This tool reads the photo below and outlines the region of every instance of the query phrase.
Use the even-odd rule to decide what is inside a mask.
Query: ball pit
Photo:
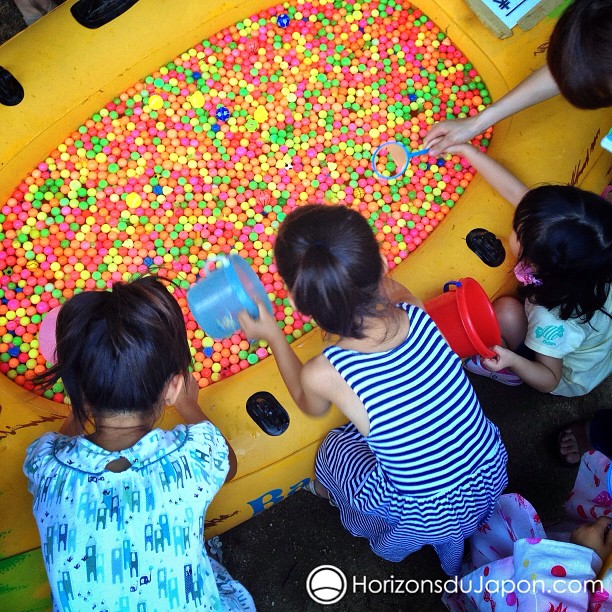
[[[285,13],[289,19],[286,30],[295,26],[294,13],[284,6],[276,9],[283,12],[266,12],[274,0],[248,0],[247,2],[228,2],[227,0],[210,0],[202,4],[201,0],[182,0],[169,19],[168,4],[165,0],[141,0],[118,19],[94,31],[78,26],[69,11],[75,0],[70,0],[0,47],[0,63],[18,75],[26,93],[23,103],[13,107],[0,106],[0,122],[11,129],[0,130],[0,214],[9,215],[2,210],[14,196],[19,178],[29,176],[30,183],[41,182],[40,188],[47,181],[32,178],[32,167],[38,172],[41,159],[44,162],[68,134],[73,140],[81,139],[82,133],[74,128],[83,122],[83,118],[101,114],[100,109],[119,92],[132,88],[137,93],[134,83],[149,73],[154,78],[173,78],[162,74],[158,67],[164,65],[169,70],[168,58],[177,57],[195,41],[206,39],[225,49],[216,32],[229,32],[232,23],[246,23],[245,16],[258,14],[258,18],[269,17],[267,24],[258,28],[256,38],[263,35],[263,28],[277,28],[272,18]],[[295,492],[311,478],[317,448],[329,430],[346,422],[342,415],[332,408],[327,415],[315,419],[305,416],[296,408],[280,379],[273,359],[256,357],[259,361],[255,367],[248,367],[237,376],[220,376],[218,381],[201,389],[198,404],[222,431],[238,455],[238,475],[231,482],[225,484],[209,508],[206,519],[207,538],[225,532]],[[397,199],[387,203],[373,193],[383,194],[384,185],[360,174],[356,183],[350,184],[352,177],[329,179],[339,168],[324,166],[319,158],[321,170],[314,180],[325,181],[323,185],[312,185],[312,180],[295,175],[305,169],[296,165],[286,169],[297,194],[311,187],[308,201],[314,197],[332,205],[336,201],[364,207],[364,214],[379,213],[379,218],[371,221],[380,223],[384,215],[391,216],[388,226],[399,227],[411,221],[416,225],[396,233],[423,240],[419,232],[428,237],[405,260],[391,249],[400,247],[393,244],[394,237],[384,231],[384,224],[375,228],[389,260],[394,265],[393,277],[410,288],[425,301],[438,295],[448,280],[467,276],[477,279],[491,297],[514,290],[511,258],[495,269],[486,265],[467,247],[465,239],[474,228],[487,228],[505,242],[511,225],[513,209],[477,176],[465,193],[460,193],[470,178],[468,168],[455,168],[453,204],[460,199],[460,205],[431,233],[417,226],[416,215],[425,221],[419,209],[397,209]],[[14,383],[17,377],[0,376],[0,451],[3,459],[0,473],[0,492],[6,501],[0,514],[0,571],[3,577],[3,588],[0,589],[0,610],[21,610],[27,601],[28,610],[50,610],[49,590],[40,547],[41,541],[31,513],[31,499],[22,470],[23,457],[28,444],[45,432],[57,430],[70,409],[65,405],[34,394]],[[533,107],[496,126],[490,153],[532,184],[570,182],[599,194],[606,184],[610,157],[597,145],[608,128],[605,114],[579,111],[559,98]],[[554,17],[544,19],[529,32],[516,31],[513,37],[500,42],[473,15],[464,0],[415,0],[423,12],[452,36],[452,40],[478,68],[495,100],[543,64],[542,50],[554,23]],[[246,104],[247,115],[243,127],[229,124],[234,115],[235,99],[221,93],[219,105],[232,113],[226,123],[218,122],[224,138],[238,138],[231,128],[240,130],[240,138],[256,138],[259,126],[267,127],[270,150],[266,154],[276,176],[283,173],[282,169],[276,169],[276,159],[271,149],[269,119],[276,120],[277,102],[269,103],[265,99],[239,102]],[[263,391],[272,394],[286,408],[291,424],[281,436],[269,436],[248,416],[245,403],[252,394]],[[153,194],[143,189],[127,189],[129,164],[133,161],[128,154],[112,180],[118,181],[110,186],[117,190],[118,200],[111,201],[112,193],[106,197],[107,205],[95,204],[121,218],[121,213],[135,210],[138,206],[149,207]],[[435,176],[431,167],[438,160],[418,159],[419,163],[430,164],[421,169],[411,161],[411,170],[423,172],[418,189],[413,176],[388,184],[387,187],[407,190],[401,196],[400,206],[416,204],[418,191],[424,195],[419,200],[436,203],[426,183]],[[1,241],[0,252],[7,253],[7,246],[16,250],[9,254],[16,259],[8,264],[12,274],[6,275],[6,262],[2,261],[3,290],[10,281],[24,291],[10,299],[24,299],[24,294],[31,290],[17,284],[24,281],[16,257],[26,258],[22,244]],[[294,342],[296,352],[303,361],[321,353],[323,336],[316,330],[305,333]],[[148,105],[166,120],[165,105],[171,95],[181,102],[174,117],[184,116],[185,109],[182,106],[181,94],[155,87],[149,95]],[[253,207],[261,196],[260,206],[281,206],[278,212],[287,212],[291,208],[264,185],[263,189],[248,189],[248,200]],[[368,134],[369,149],[355,152],[349,165],[351,169],[370,156],[376,143],[391,140],[398,133],[397,125],[373,138]],[[361,109],[371,122],[372,112],[378,112],[381,117],[388,117],[389,106],[388,100],[379,100],[378,111],[372,111],[373,100],[363,101],[363,96],[350,103],[359,104],[357,109],[347,108],[351,116]],[[70,188],[70,180],[81,180],[81,171],[94,172],[86,166],[97,162],[84,145],[85,157],[77,162],[83,165],[56,188]],[[209,98],[199,85],[189,94],[192,109],[203,109]],[[74,274],[75,288],[56,287],[49,278],[50,290],[60,290],[55,299],[60,302],[70,291],[80,290],[75,281],[86,280],[76,276],[74,268],[68,275]],[[103,127],[109,134],[117,129],[116,141],[126,136],[140,136],[121,132],[125,116],[110,119],[112,129]],[[449,91],[458,97],[453,100],[451,114],[463,113],[463,101],[459,96],[470,93],[457,84],[458,91]],[[417,133],[418,125],[402,141],[412,149],[420,146],[422,139]],[[161,426],[169,429],[181,420],[172,409],[166,411]],[[114,105],[124,104],[127,110],[140,108],[131,93],[123,101],[118,97]],[[127,222],[125,230],[118,230],[119,220],[109,213],[104,221],[127,238]],[[215,184],[204,184],[202,196],[195,194],[190,202],[203,196],[209,189],[216,195],[225,192]],[[19,214],[26,226],[31,205],[27,198]],[[145,270],[157,254],[155,246],[140,265]],[[228,161],[218,160],[210,167],[237,170]],[[377,61],[370,59],[373,67],[384,68],[381,44]],[[342,142],[342,138],[356,140],[355,128],[348,135],[338,131],[335,135]],[[217,123],[216,108],[202,111],[214,118],[201,125]],[[299,75],[291,75],[290,71],[276,76],[294,80],[299,86]],[[78,148],[72,153],[65,152],[64,164],[77,157]],[[412,121],[414,111],[406,106],[405,124]],[[83,123],[86,132],[92,130],[87,146],[93,148],[97,143],[90,143],[95,130]],[[353,188],[349,197],[342,199],[339,188]],[[202,157],[196,159],[196,167],[200,161],[207,176],[208,161]],[[376,30],[382,17],[374,18],[374,23],[365,25]],[[292,58],[282,49],[274,50],[288,61]],[[484,99],[488,97],[469,88],[475,86],[468,81],[468,90]],[[415,190],[414,200],[403,199],[407,192]],[[280,25],[274,34],[283,37],[286,33]],[[91,232],[94,239],[108,239],[100,233]],[[167,274],[178,274],[172,265],[167,265]],[[240,56],[240,65],[247,66],[247,55]],[[31,322],[34,337],[40,324]],[[250,344],[247,351],[266,348]],[[325,12],[332,12],[332,4],[325,3]],[[248,82],[265,71],[244,78]],[[249,164],[261,164],[257,148],[257,158]],[[212,260],[212,248],[203,253]],[[110,270],[101,270],[108,282]],[[248,30],[245,32],[245,40],[254,37]],[[156,145],[151,154],[161,156]],[[235,197],[241,203],[247,200],[246,196]],[[466,103],[467,113],[476,111]],[[347,153],[338,142],[338,152]],[[151,185],[151,190],[169,185]],[[231,214],[222,208],[216,214]],[[275,305],[277,311],[284,310],[284,305]],[[202,273],[200,267],[192,272],[195,275]],[[301,125],[293,129],[301,131],[307,127]],[[325,136],[326,127],[317,125]],[[86,203],[88,196],[76,198]],[[116,265],[126,262],[120,256]],[[334,96],[339,96],[340,89],[334,89]],[[383,205],[389,205],[390,211],[382,210]],[[337,36],[333,45],[342,43]],[[302,13],[304,5],[295,5]],[[201,152],[215,152],[212,147]],[[214,224],[211,229],[225,229]],[[417,92],[423,95],[424,84]],[[336,163],[330,154],[328,162]],[[158,178],[170,181],[172,176]],[[84,218],[93,215],[89,209]],[[332,146],[323,138],[324,146]],[[35,337],[29,348],[34,349]],[[164,146],[174,146],[169,140]],[[50,218],[48,228],[55,223]],[[212,244],[227,249],[227,245]],[[233,90],[238,97],[240,88]],[[148,129],[144,130],[143,145]],[[5,232],[4,220],[0,231]],[[146,160],[147,151],[140,157]],[[37,49],[33,60],[32,49]],[[384,112],[379,109],[387,103]],[[11,227],[16,234],[20,229]],[[0,303],[5,310],[7,303]]]
[[[422,244],[445,218],[471,180],[474,172],[464,160],[421,157],[398,180],[378,180],[370,166],[371,153],[385,140],[399,140],[410,150],[418,150],[429,125],[442,118],[473,115],[491,101],[484,83],[466,58],[427,16],[404,1],[340,2],[280,4],[233,25],[186,51],[114,99],[78,127],[23,180],[0,209],[0,371],[20,386],[33,390],[32,377],[45,369],[45,359],[38,351],[37,333],[44,315],[78,291],[103,288],[149,269],[175,279],[182,289],[174,292],[184,312],[198,381],[202,388],[247,368],[269,355],[265,343],[249,343],[240,333],[222,341],[209,338],[198,327],[188,309],[184,292],[219,253],[239,252],[256,270],[273,302],[276,316],[290,342],[311,330],[313,323],[293,311],[273,261],[274,234],[287,213],[304,202],[351,205],[367,217],[392,269]],[[66,402],[61,382],[44,394],[56,402]],[[486,148],[489,132],[478,143]]]

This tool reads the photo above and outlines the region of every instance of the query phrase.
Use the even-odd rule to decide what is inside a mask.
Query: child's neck
[[[340,347],[365,353],[372,352],[382,352],[393,349],[402,343],[405,339],[408,333],[409,327],[409,320],[404,311],[394,307],[386,312],[386,316],[370,317],[364,320],[364,325],[365,335],[362,339],[350,338],[342,338],[338,344]]]
[[[134,445],[152,429],[153,425],[149,419],[145,419],[142,415],[120,415],[116,416],[100,417],[95,420],[95,431],[86,438],[93,443],[110,452],[124,450]]]

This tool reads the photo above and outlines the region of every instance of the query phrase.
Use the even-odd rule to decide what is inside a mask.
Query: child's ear
[[[383,274],[384,274],[388,273],[389,269],[388,265],[388,261],[384,253],[380,252],[380,257],[383,263]]]
[[[164,405],[174,405],[177,399],[183,388],[184,382],[184,378],[182,374],[179,374],[172,376],[166,386],[164,397]]]

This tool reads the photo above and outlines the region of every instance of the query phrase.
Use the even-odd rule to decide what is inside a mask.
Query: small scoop
[[[385,180],[389,180],[397,178],[404,174],[412,158],[424,155],[429,152],[429,148],[414,151],[408,150],[404,144],[396,141],[389,141],[378,146],[374,152],[372,159],[372,167],[376,176]]]

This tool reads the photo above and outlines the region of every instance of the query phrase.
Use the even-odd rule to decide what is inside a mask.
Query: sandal
[[[579,465],[583,454],[592,449],[589,439],[588,432],[589,421],[585,420],[579,420],[566,425],[560,429],[557,438],[557,449],[559,458],[562,463],[569,467],[575,467]],[[570,456],[574,459],[569,459]]]
[[[334,500],[331,498],[331,494],[328,498],[317,493],[315,486],[315,480],[311,479],[305,487],[305,489],[311,493],[316,497],[327,500],[330,504],[330,505],[334,507],[338,507]]]

